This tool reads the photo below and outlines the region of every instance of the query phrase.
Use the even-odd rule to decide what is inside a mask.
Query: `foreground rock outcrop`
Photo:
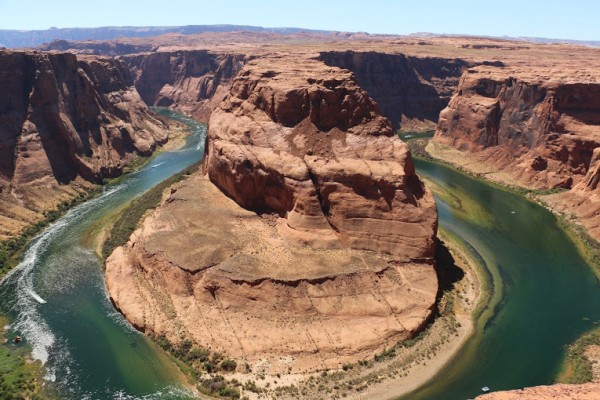
[[[204,164],[205,177],[196,176],[173,188],[162,204],[122,248],[118,248],[107,260],[106,279],[111,298],[124,315],[143,331],[164,334],[174,342],[190,337],[197,343],[252,365],[253,370],[281,373],[333,368],[371,356],[403,339],[413,337],[433,314],[438,282],[433,264],[434,239],[437,227],[437,214],[433,198],[415,173],[408,147],[393,134],[389,121],[380,115],[376,105],[362,90],[351,73],[307,58],[268,58],[249,61],[233,81],[228,96],[211,115]]]
[[[104,178],[118,176],[130,162],[141,155],[150,155],[156,147],[167,140],[166,123],[151,112],[137,94],[127,68],[117,60],[61,54],[0,51],[0,92],[7,94],[0,99],[0,217],[3,221],[0,236],[7,237],[41,218],[43,211],[56,207],[58,201],[70,199],[86,188],[86,182],[99,182]]]
[[[186,339],[236,359],[241,369],[248,362],[253,372],[282,373],[312,371],[325,368],[340,368],[342,364],[368,358],[401,340],[409,338],[418,332],[431,314],[437,290],[437,280],[431,263],[414,263],[371,252],[342,249],[325,251],[311,247],[291,245],[279,232],[277,218],[261,216],[243,209],[222,193],[206,177],[194,176],[187,181],[173,188],[159,209],[135,232],[127,246],[117,249],[107,260],[106,283],[113,302],[134,326],[148,333],[163,334],[176,343]]]
[[[476,400],[567,400],[595,400],[600,398],[600,383],[590,383],[578,385],[559,384],[548,386],[540,386],[517,390],[491,393],[477,397]]]

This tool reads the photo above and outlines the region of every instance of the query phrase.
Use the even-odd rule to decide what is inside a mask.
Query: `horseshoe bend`
[[[30,398],[55,391],[60,398],[189,399],[206,395],[219,398],[360,399],[403,397],[412,400],[483,398],[596,398],[599,391],[600,299],[597,282],[600,229],[600,49],[589,46],[499,38],[419,34],[404,36],[223,26],[103,28],[70,32],[77,35],[131,35],[136,37],[79,41],[57,40],[29,50],[0,49],[0,247],[0,314],[6,341],[0,349],[0,398]],[[45,376],[26,380],[15,359]],[[0,41],[25,34],[0,31]],[[68,34],[60,28],[33,34]],[[24,387],[8,387],[14,375]]]
[[[112,299],[121,312],[138,328],[177,341],[186,338],[254,367],[260,365],[269,373],[303,372],[337,367],[367,358],[419,332],[434,311],[438,286],[433,256],[438,217],[432,194],[416,175],[408,147],[393,133],[390,122],[381,115],[376,104],[358,85],[352,73],[305,57],[274,58],[264,57],[247,62],[233,81],[226,99],[211,113],[202,170],[170,190],[159,208],[146,219],[126,246],[117,249],[107,260],[106,281]]]

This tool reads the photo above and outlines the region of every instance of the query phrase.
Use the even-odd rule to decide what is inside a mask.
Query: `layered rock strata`
[[[600,164],[600,83],[591,76],[572,78],[545,70],[521,71],[480,66],[467,71],[461,79],[458,91],[441,114],[434,142],[428,148],[431,153],[493,180],[532,189],[571,189],[567,192],[544,197],[544,201],[556,210],[575,217],[577,222],[583,224],[594,238],[600,241],[600,197],[597,187]],[[453,152],[439,146],[439,144],[460,150]]]
[[[348,247],[381,252],[412,258],[432,258],[437,215],[432,197],[417,176],[407,146],[394,135],[388,120],[379,114],[377,106],[357,84],[353,75],[347,71],[328,67],[316,61],[300,59],[252,61],[234,80],[227,100],[211,115],[204,168],[212,182],[243,207],[261,212],[273,212],[286,219],[285,232],[303,241],[323,247],[342,245]]]
[[[118,176],[132,160],[141,155],[150,155],[156,147],[167,140],[166,123],[153,114],[141,100],[134,87],[128,70],[121,62],[110,59],[76,56],[68,53],[60,54],[0,51],[0,92],[7,95],[0,97],[0,208],[3,230],[0,235],[9,236],[39,219],[43,211],[56,206],[57,201],[67,199],[78,194],[77,186],[85,186],[84,182],[99,182],[104,178]]]
[[[338,367],[370,356],[418,332],[430,317],[435,304],[437,281],[432,258],[438,217],[432,195],[415,174],[408,148],[392,132],[390,122],[379,114],[377,106],[357,84],[353,74],[308,58],[286,59],[270,58],[248,62],[232,83],[227,99],[211,114],[204,165],[205,177],[196,176],[171,189],[161,205],[143,224],[126,246],[117,249],[107,261],[106,280],[112,300],[128,319],[143,331],[164,334],[175,342],[189,337],[199,344],[251,364],[253,370],[275,373],[299,372]]]
[[[133,235],[129,244],[116,250],[107,260],[106,283],[113,302],[134,326],[147,333],[163,334],[176,343],[186,339],[237,360],[241,372],[248,363],[253,372],[280,373],[285,374],[340,367],[345,363],[367,359],[400,341],[414,336],[431,315],[437,289],[437,280],[431,263],[410,262],[372,252],[344,249],[324,250],[290,244],[277,228],[277,218],[258,215],[242,208],[221,192],[206,177],[194,176],[179,186],[174,187],[159,208]]]
[[[350,70],[355,74],[359,83],[380,106],[382,114],[389,118],[394,128],[406,131],[435,130],[440,111],[446,107],[458,84],[460,77],[464,71],[476,63],[456,58],[424,57],[407,56],[403,54],[389,54],[381,52],[330,51],[321,53],[319,58],[327,64]]]
[[[238,54],[219,54],[204,50],[176,50],[137,55],[126,56],[121,59],[130,67],[135,78],[135,86],[145,102],[150,105],[170,107],[192,116],[201,121],[208,122],[211,113],[220,103],[228,92],[230,83],[240,70],[245,62],[246,56]]]

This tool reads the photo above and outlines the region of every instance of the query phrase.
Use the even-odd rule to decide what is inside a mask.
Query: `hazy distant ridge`
[[[221,25],[158,26],[136,27],[109,27],[87,28],[52,28],[45,30],[8,30],[0,29],[0,47],[14,48],[29,47],[36,47],[44,43],[49,43],[57,39],[74,41],[95,40],[110,40],[122,37],[151,37],[168,33],[191,34],[197,34],[205,32],[221,32],[244,31],[271,33],[292,34],[303,32],[322,34],[334,33],[334,31],[284,27],[278,28],[268,28],[245,25],[232,25],[225,24]],[[487,37],[497,39],[515,40],[538,43],[564,43],[600,47],[600,41],[588,41],[565,39],[556,39],[532,37],[510,37],[506,36],[498,37],[455,34],[442,34],[419,32],[407,36],[422,37],[458,37],[462,36],[473,37]],[[405,36],[403,35],[383,35],[387,36]]]
[[[88,28],[53,28],[45,30],[0,30],[0,46],[11,48],[28,47],[38,46],[43,43],[48,43],[54,40],[60,39],[77,41],[86,40],[109,40],[121,37],[149,37],[168,33],[195,34],[206,32],[222,32],[241,31],[264,32],[290,34],[301,32],[322,33],[330,33],[330,31],[313,30],[298,28],[269,28],[241,25],[191,25],[189,26],[161,27],[110,27]]]

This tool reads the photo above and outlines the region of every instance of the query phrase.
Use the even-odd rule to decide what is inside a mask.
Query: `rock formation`
[[[9,235],[40,218],[43,211],[56,206],[56,202],[78,194],[73,185],[66,185],[78,181],[100,182],[104,178],[118,176],[129,162],[141,155],[150,155],[157,146],[167,140],[165,122],[153,114],[141,100],[134,88],[128,69],[118,60],[76,56],[68,53],[60,54],[0,51],[0,92],[7,94],[0,99],[0,208],[3,221],[3,236]]]
[[[436,214],[432,198],[416,175],[407,146],[394,136],[388,120],[380,115],[376,105],[357,84],[353,75],[337,68],[326,68],[317,60],[259,60],[246,67],[233,82],[229,97],[212,115],[209,124],[207,153],[204,166],[211,181],[243,207],[254,210],[272,212],[286,218],[290,235],[297,235],[307,242],[314,240],[321,242],[331,235],[334,243],[340,241],[348,247],[384,252],[414,258],[432,257],[435,232]]]
[[[441,112],[435,140],[440,143],[453,146],[461,150],[477,154],[477,158],[494,169],[494,173],[508,171],[517,184],[534,188],[569,188],[582,181],[590,168],[594,149],[600,145],[600,83],[547,80],[540,74],[525,76],[521,73],[490,67],[481,66],[469,70],[461,79],[457,94],[452,99],[446,109]]]
[[[144,43],[140,44],[125,43],[117,41],[111,42],[100,42],[88,41],[76,42],[64,40],[55,40],[39,47],[40,50],[45,51],[74,52],[78,54],[85,54],[111,56],[116,56],[129,54],[156,51],[155,47],[151,44]]]
[[[461,78],[458,90],[446,109],[441,112],[436,136],[427,149],[435,156],[444,159],[489,179],[530,189],[571,189],[560,193],[544,196],[543,200],[549,207],[584,226],[592,237],[600,241],[600,192],[598,186],[600,163],[600,80],[593,65],[578,72],[551,70],[533,66],[518,69],[481,66],[470,69]],[[459,149],[452,152],[449,148]]]
[[[231,81],[241,69],[247,56],[236,54],[219,54],[204,50],[178,50],[128,56],[121,58],[130,67],[135,77],[135,85],[143,100],[148,104],[158,106],[170,107],[192,116],[201,121],[207,122],[211,112],[216,108],[228,92]]]
[[[548,386],[539,386],[518,390],[489,393],[476,398],[476,400],[559,400],[595,400],[599,398],[600,394],[600,383],[589,383],[585,384],[577,385],[560,384]]]
[[[327,64],[350,70],[355,74],[359,83],[379,105],[383,114],[391,120],[394,129],[411,130],[434,130],[441,110],[447,105],[450,98],[455,92],[460,77],[464,71],[475,63],[459,59],[432,57],[417,57],[400,54],[389,54],[382,52],[329,51],[320,53],[320,59]]]
[[[273,57],[248,61],[231,85],[228,96],[210,117],[204,166],[206,177],[197,176],[172,189],[161,205],[132,237],[128,245],[117,249],[107,261],[106,282],[114,304],[141,330],[165,335],[175,341],[186,338],[251,364],[254,371],[283,372],[334,368],[369,357],[402,339],[412,338],[429,318],[435,305],[437,282],[432,256],[438,218],[432,196],[416,175],[407,146],[393,134],[389,121],[380,115],[375,102],[359,87],[353,74],[305,57],[283,58]]]

